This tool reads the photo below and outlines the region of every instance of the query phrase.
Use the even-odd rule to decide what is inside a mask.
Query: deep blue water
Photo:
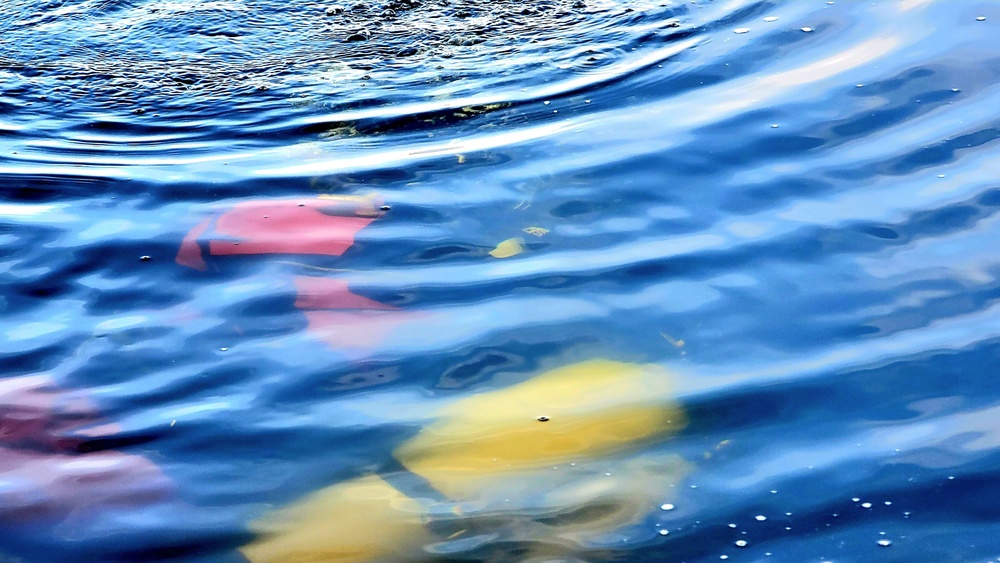
[[[425,540],[407,545],[362,495],[358,511],[326,511],[330,529],[373,513],[375,542],[402,546],[388,561],[1000,561],[1000,244],[1000,2],[855,1],[386,1],[337,6],[308,0],[4,0],[0,9],[0,561],[159,560],[240,561],[266,515],[321,490],[376,475],[419,503]],[[686,425],[604,452],[560,460],[546,476],[513,474],[526,487],[518,497],[479,480],[483,506],[419,482],[394,452],[425,432],[448,406],[529,383],[551,369],[596,359],[661,366],[672,382],[669,393],[624,392],[625,420],[650,402],[683,413]],[[290,252],[212,255],[211,240],[232,244],[220,223],[240,204],[278,210],[284,201],[323,202],[317,196],[370,197],[372,220],[340,256]],[[321,331],[311,324],[295,283],[303,277],[331,281],[391,311],[351,310]],[[206,219],[218,221],[199,237],[202,271],[177,262],[184,237]],[[627,524],[589,524],[585,513],[638,505]],[[585,535],[560,535],[559,518],[584,522]],[[511,238],[521,252],[500,259],[489,253]],[[559,392],[596,398],[582,382]],[[548,494],[579,484],[580,496]]]

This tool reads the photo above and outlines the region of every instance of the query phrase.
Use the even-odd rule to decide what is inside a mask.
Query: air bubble
[[[813,31],[813,28],[809,27],[803,27],[802,26],[801,31],[804,32],[808,33]]]
[[[664,511],[668,511],[673,510],[675,509],[675,505],[669,503],[665,503],[660,506],[660,509]]]
[[[746,547],[749,543],[745,540],[737,540],[734,544],[738,547]]]
[[[877,545],[881,546],[882,547],[887,547],[892,545],[891,541],[887,539],[881,539],[877,541]]]
[[[749,32],[751,28],[741,27],[743,28],[738,28],[734,29],[734,33],[739,34],[744,34]]]
[[[762,515],[758,515],[754,518],[758,521],[761,522],[766,521],[766,516]]]
[[[763,17],[763,21],[768,22],[773,22],[778,20],[778,17],[774,16]]]

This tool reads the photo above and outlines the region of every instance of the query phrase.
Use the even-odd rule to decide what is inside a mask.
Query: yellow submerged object
[[[431,551],[456,542],[474,542],[480,537],[530,543],[533,557],[561,557],[587,550],[621,527],[638,522],[657,507],[669,490],[689,473],[690,465],[676,455],[624,455],[644,442],[674,434],[687,424],[683,410],[670,398],[673,384],[670,374],[658,366],[594,360],[558,368],[507,388],[476,394],[442,406],[432,421],[392,454],[405,469],[421,477],[430,488],[415,501],[375,475],[331,486],[265,518],[256,528],[266,533],[241,551],[252,561],[402,561],[429,558]]]
[[[660,367],[594,360],[555,369],[518,385],[461,400],[440,410],[440,418],[397,449],[394,455],[407,469],[427,479],[434,488],[453,498],[465,497],[488,488],[488,482],[512,473],[600,456],[632,445],[641,440],[683,428],[686,420],[682,411],[675,405],[664,405],[662,398],[671,385],[669,374]]]
[[[241,552],[252,562],[331,562],[366,561],[387,559],[402,560],[410,549],[430,541],[430,536],[422,525],[421,516],[424,508],[417,502],[407,497],[377,476],[371,475],[337,484],[314,493],[288,508],[274,512],[251,527],[259,535],[256,541],[241,548]]]
[[[523,246],[522,241],[518,238],[509,238],[500,243],[489,253],[492,257],[500,259],[514,256],[523,252]]]

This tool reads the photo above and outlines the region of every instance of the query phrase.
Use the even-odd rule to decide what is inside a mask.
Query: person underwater
[[[178,264],[202,272],[217,271],[226,267],[226,261],[241,257],[270,258],[283,261],[290,266],[287,282],[294,297],[292,306],[306,318],[306,331],[335,350],[355,358],[362,357],[397,327],[419,316],[357,293],[351,289],[346,281],[336,276],[338,259],[354,246],[359,232],[384,215],[387,208],[377,195],[363,196],[324,196],[244,201],[217,211],[191,229],[184,238],[175,260]]]
[[[256,539],[239,550],[248,561],[417,561],[473,552],[481,559],[505,557],[489,550],[518,548],[521,560],[584,556],[600,557],[621,545],[621,535],[645,522],[690,470],[690,464],[674,453],[639,453],[639,447],[667,439],[683,429],[687,421],[683,409],[672,399],[674,384],[671,373],[658,366],[593,359],[552,369],[517,384],[436,403],[424,424],[392,451],[382,468],[327,487],[262,516],[250,525]],[[203,272],[225,268],[225,261],[242,257],[294,258],[291,280],[295,308],[307,316],[307,330],[336,351],[370,349],[401,323],[419,322],[419,314],[355,292],[332,266],[352,248],[360,231],[385,214],[385,208],[378,197],[325,196],[242,202],[204,219],[186,235],[175,260],[181,265]],[[488,254],[496,259],[514,256],[523,248],[512,238]]]
[[[364,271],[364,259],[374,240],[360,238],[364,230],[385,216],[390,208],[377,193],[363,196],[339,195],[249,200],[217,206],[205,217],[201,217],[184,237],[175,259],[178,264],[220,280],[234,272],[245,279],[247,270],[268,271],[261,275],[261,285],[283,285],[267,296],[274,297],[280,294],[293,296],[255,318],[283,316],[287,310],[297,310],[305,321],[305,333],[352,360],[365,358],[388,338],[402,331],[421,330],[421,321],[428,321],[426,312],[402,306],[413,301],[412,288],[405,288],[402,293],[369,287],[357,288],[348,281],[353,271]],[[545,245],[527,244],[518,236],[503,241],[494,248],[481,248],[482,256],[497,259],[511,258],[529,248]],[[377,257],[410,252],[401,241],[378,247]],[[536,238],[549,231],[539,227],[528,227],[522,231]]]

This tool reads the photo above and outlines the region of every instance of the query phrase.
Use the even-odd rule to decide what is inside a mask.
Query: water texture
[[[259,561],[252,546],[292,530],[319,530],[315,539],[350,531],[353,551],[315,551],[315,560],[512,561],[1000,561],[1000,388],[994,372],[1000,352],[1000,3],[934,0],[725,2],[389,0],[338,5],[307,0],[3,0],[0,20],[0,561],[139,560]],[[511,463],[470,469],[501,450]]]

